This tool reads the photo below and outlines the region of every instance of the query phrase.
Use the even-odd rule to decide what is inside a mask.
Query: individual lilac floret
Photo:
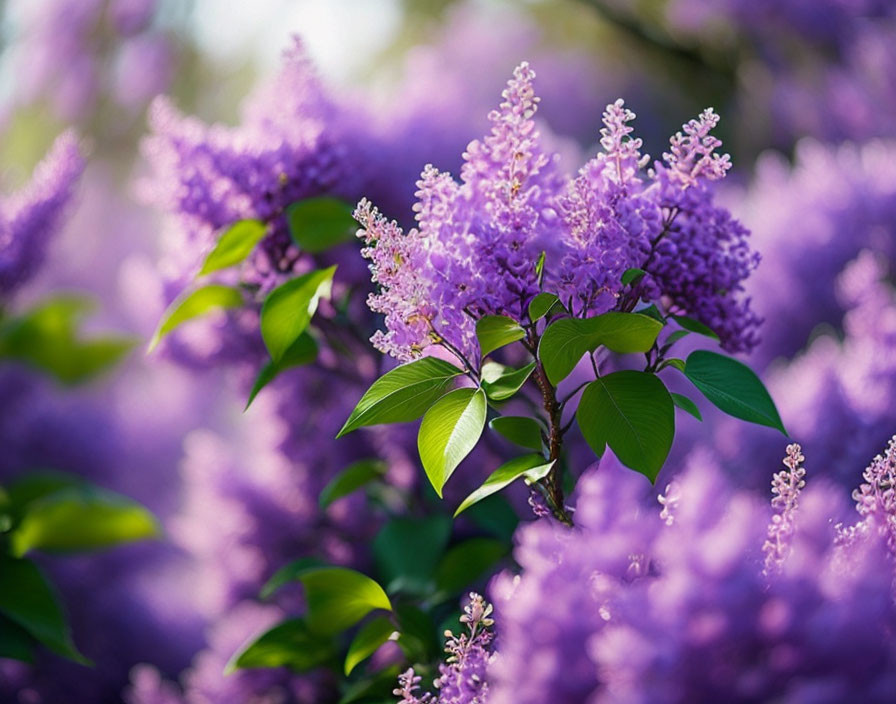
[[[491,628],[495,623],[491,616],[493,609],[480,594],[470,593],[469,600],[459,621],[466,626],[467,632],[456,636],[450,631],[446,631],[447,640],[445,650],[448,656],[439,669],[440,675],[434,680],[434,686],[438,691],[437,695],[429,693],[416,695],[421,678],[411,668],[399,676],[399,687],[394,690],[394,694],[401,697],[400,704],[425,704],[429,702],[441,704],[485,704],[488,700],[488,684],[485,673],[492,658],[491,646],[493,635]]]
[[[798,444],[792,444],[787,446],[787,455],[783,461],[785,468],[774,475],[771,483],[773,497],[771,502],[774,512],[768,527],[768,538],[762,547],[765,554],[765,569],[768,574],[779,569],[790,552],[792,538],[795,528],[795,514],[797,510],[800,493],[805,486],[805,478],[806,471],[802,464],[805,459]]]
[[[7,297],[34,275],[44,258],[48,244],[63,223],[67,204],[72,200],[76,185],[84,167],[84,163],[75,134],[69,131],[58,137],[50,151],[36,168],[28,185],[9,197],[0,199],[0,299]]]

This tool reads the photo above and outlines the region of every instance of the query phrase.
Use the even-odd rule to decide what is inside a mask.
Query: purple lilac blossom
[[[573,313],[583,315],[604,312],[613,306],[624,288],[620,279],[626,269],[641,266],[648,272],[638,290],[648,299],[662,300],[671,312],[691,314],[717,331],[728,351],[746,351],[756,345],[759,320],[742,294],[743,283],[759,260],[746,243],[747,230],[725,210],[714,205],[708,183],[723,177],[729,166],[728,157],[714,154],[720,142],[710,134],[718,119],[709,109],[673,137],[671,150],[642,181],[639,172],[645,161],[627,123],[635,116],[618,101],[605,111],[601,153],[571,181],[560,174],[557,153],[551,154],[542,143],[534,118],[538,104],[533,85],[534,73],[525,62],[515,70],[498,109],[490,113],[491,133],[482,141],[473,141],[465,153],[460,182],[428,165],[418,182],[417,227],[405,233],[396,222],[384,218],[365,198],[356,211],[378,292],[369,299],[372,310],[386,315],[386,331],[379,331],[372,340],[377,348],[404,361],[420,356],[428,346],[441,345],[465,361],[478,359],[474,333],[475,321],[486,314],[502,314],[524,323],[526,307],[541,287],[535,264],[545,251],[545,289],[556,292]]]
[[[84,168],[84,163],[75,133],[67,132],[57,138],[52,148],[36,168],[28,184],[13,194],[0,199],[0,300],[7,298],[35,274],[44,260],[49,243],[64,223],[68,203],[72,200],[78,180]]]
[[[896,683],[892,635],[896,620],[892,587],[893,571],[884,539],[871,532],[845,546],[834,526],[848,514],[841,491],[821,483],[802,492],[798,507],[792,513],[783,557],[774,573],[765,571],[767,534],[777,523],[751,493],[733,490],[707,453],[697,453],[678,480],[672,521],[663,522],[642,500],[651,491],[643,477],[603,467],[582,477],[576,515],[578,528],[572,531],[541,521],[519,530],[516,557],[523,570],[519,577],[501,576],[493,585],[498,648],[490,673],[490,704],[551,702],[651,704],[776,701],[806,704],[853,701],[887,702]],[[788,450],[789,468],[798,466],[799,450]]]
[[[55,113],[65,122],[85,122],[101,109],[103,101],[110,98],[120,105],[135,111],[142,110],[151,98],[168,88],[174,76],[173,47],[165,33],[153,27],[153,20],[160,10],[160,0],[44,0],[40,2],[22,3],[22,35],[15,37],[16,60],[24,67],[18,74],[24,79],[17,85],[17,101],[28,103],[47,97]]]

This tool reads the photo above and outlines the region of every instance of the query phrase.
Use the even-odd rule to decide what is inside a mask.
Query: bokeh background
[[[720,135],[735,165],[717,197],[753,231],[752,242],[764,259],[747,288],[764,320],[762,344],[751,356],[816,474],[849,488],[896,428],[896,311],[892,286],[896,246],[896,4],[888,0],[419,0],[253,0],[19,0],[0,3],[0,162],[3,198],[21,188],[60,132],[74,127],[87,155],[85,170],[38,271],[1,306],[14,313],[61,292],[79,292],[96,301],[86,329],[133,335],[142,341],[115,370],[77,386],[63,386],[39,372],[6,362],[0,365],[0,480],[45,467],[72,472],[135,498],[157,513],[166,539],[93,556],[47,559],[72,620],[76,642],[98,665],[90,670],[48,655],[31,667],[0,660],[0,702],[130,702],[134,704],[330,701],[327,678],[270,672],[223,676],[224,663],[241,643],[296,607],[290,600],[261,604],[254,598],[261,584],[283,561],[313,553],[343,564],[370,565],[369,542],[382,524],[382,510],[344,501],[321,513],[316,495],[332,473],[360,454],[378,454],[389,463],[389,485],[409,490],[417,482],[412,431],[366,435],[363,448],[330,445],[330,440],[363,388],[340,368],[291,372],[243,414],[252,342],[228,333],[235,321],[196,323],[158,354],[146,355],[146,343],[174,292],[179,261],[197,247],[166,205],[149,134],[181,129],[155,98],[207,123],[244,124],[254,109],[284,123],[301,122],[307,104],[289,93],[309,90],[282,57],[299,36],[333,107],[325,116],[358,154],[358,179],[377,190],[389,216],[408,221],[415,178],[427,162],[456,172],[464,146],[485,129],[486,120],[515,64],[527,59],[537,73],[541,120],[571,169],[595,150],[603,106],[621,96],[638,115],[636,127],[648,153],[660,157],[670,133],[709,105],[721,115]],[[785,445],[769,431],[746,429],[706,411],[706,423],[684,420],[664,477],[673,475],[692,451],[709,452],[742,485],[764,492]],[[475,460],[487,474],[500,448],[487,448]],[[369,352],[356,360],[362,380],[378,362]],[[363,263],[351,247],[343,256],[363,281]],[[279,91],[246,99],[280,74]]]

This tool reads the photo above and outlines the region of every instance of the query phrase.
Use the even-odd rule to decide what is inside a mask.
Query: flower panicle
[[[715,152],[723,143],[711,133],[719,121],[719,117],[712,108],[706,108],[698,118],[687,122],[670,140],[670,151],[662,154],[671,175],[685,187],[695,185],[702,179],[709,181],[723,179],[731,165],[730,156],[726,154],[720,155]]]
[[[765,573],[771,574],[779,570],[790,551],[792,536],[795,530],[795,520],[800,494],[805,485],[806,470],[802,465],[805,459],[799,444],[794,443],[787,446],[784,461],[785,469],[774,474],[771,483],[773,497],[771,503],[774,512],[768,527],[768,536],[763,546],[765,557]]]

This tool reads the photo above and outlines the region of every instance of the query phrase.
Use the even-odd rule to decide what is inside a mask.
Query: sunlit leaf
[[[329,298],[336,266],[325,269],[313,271],[286,282],[275,289],[267,296],[261,310],[261,332],[266,346],[274,363],[280,362],[286,353],[308,327],[321,298]]]
[[[221,236],[213,249],[207,256],[199,272],[199,277],[240,263],[246,259],[255,247],[264,237],[266,233],[266,225],[258,220],[240,220],[229,227]]]
[[[236,288],[219,284],[209,284],[179,297],[170,305],[163,316],[162,320],[149,345],[149,351],[153,350],[162,339],[184,323],[214,310],[231,309],[240,307],[243,303],[243,294]]]

